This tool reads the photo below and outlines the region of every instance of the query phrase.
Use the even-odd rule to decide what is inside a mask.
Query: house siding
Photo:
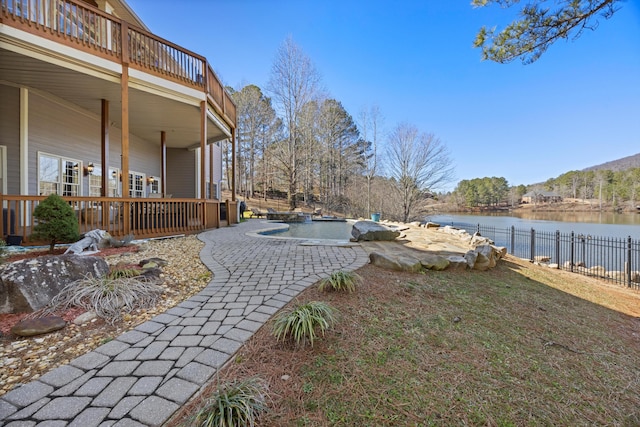
[[[17,87],[9,86],[0,84],[0,98],[2,101],[0,104],[0,145],[5,146],[6,148],[7,159],[12,159],[7,161],[7,169],[6,173],[7,179],[7,194],[20,194],[19,179],[19,163],[20,151],[19,146],[20,124],[19,101],[20,103],[20,92]]]
[[[52,99],[31,93],[29,97],[29,166],[31,173],[29,194],[37,194],[37,169],[38,153],[43,152],[80,161],[85,166],[91,162],[101,165],[101,149],[100,118],[73,108],[63,103],[59,103]],[[129,165],[130,170],[143,173],[147,176],[159,176],[161,168],[159,143],[147,142],[131,134],[130,138]],[[120,154],[121,150],[121,130],[112,126],[109,130],[109,145],[110,167],[121,168]],[[88,195],[88,179],[82,176],[82,195]]]
[[[167,175],[172,178],[168,180],[166,193],[170,194],[174,197],[184,197],[189,198],[198,197],[195,194],[196,180],[194,168],[196,157],[196,151],[185,149],[167,149]]]

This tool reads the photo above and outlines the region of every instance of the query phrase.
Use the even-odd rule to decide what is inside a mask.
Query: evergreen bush
[[[56,243],[65,243],[77,241],[80,237],[78,229],[78,221],[74,211],[70,204],[56,194],[52,194],[35,207],[33,215],[37,222],[33,228],[33,232],[31,238],[35,240],[44,240],[50,244],[49,252],[53,254],[54,248]]]

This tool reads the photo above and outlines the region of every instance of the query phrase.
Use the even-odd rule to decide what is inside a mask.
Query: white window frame
[[[146,178],[146,174],[139,172],[133,171],[129,171],[129,196],[133,198],[144,198],[145,196]]]
[[[93,172],[89,174],[89,197],[101,197],[102,181],[102,165],[95,163]],[[110,167],[108,177],[108,191],[105,193],[107,197],[119,197],[119,169]]]
[[[44,195],[57,194],[61,196],[82,196],[82,179],[83,163],[79,160],[43,152],[38,152],[37,163],[37,172],[38,178],[37,183],[38,195]],[[43,157],[47,157],[57,163],[57,175],[55,180],[46,181],[42,179]],[[49,183],[50,187],[46,189],[42,187],[45,183]],[[71,170],[71,174],[66,172]]]
[[[149,176],[148,179],[148,183],[149,189],[148,194],[159,194],[161,191],[160,185],[159,178],[155,176]]]

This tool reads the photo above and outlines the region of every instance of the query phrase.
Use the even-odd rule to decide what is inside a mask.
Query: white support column
[[[28,130],[29,113],[28,104],[29,93],[27,88],[20,88],[20,104],[19,119],[20,123],[19,127],[20,163],[20,195],[29,195],[29,173],[28,160],[29,156],[28,143],[29,139]]]

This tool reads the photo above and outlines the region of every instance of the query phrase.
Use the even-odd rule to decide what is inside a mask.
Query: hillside
[[[634,155],[628,156],[620,159],[607,162],[597,165],[593,166],[583,169],[583,171],[593,171],[605,169],[615,171],[620,171],[632,168],[640,167],[640,153]]]

